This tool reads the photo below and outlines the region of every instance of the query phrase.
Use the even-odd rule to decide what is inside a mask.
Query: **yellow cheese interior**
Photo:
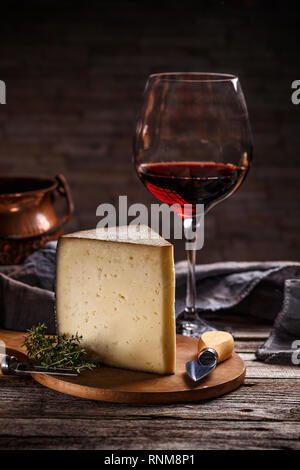
[[[82,344],[90,353],[93,358],[98,358],[105,364],[125,368],[167,374],[175,372],[175,322],[174,303],[175,289],[173,251],[173,246],[161,238],[152,243],[149,239],[145,244],[143,240],[127,241],[109,241],[107,237],[103,240],[97,238],[93,230],[62,237],[59,242],[57,262],[56,310],[58,333],[74,334],[78,332],[83,338]]]

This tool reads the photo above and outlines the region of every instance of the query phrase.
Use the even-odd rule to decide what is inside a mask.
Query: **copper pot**
[[[0,264],[17,264],[21,262],[30,254],[43,246],[46,242],[57,239],[64,233],[63,226],[73,212],[73,204],[68,184],[64,176],[61,173],[52,179],[21,177],[0,177]],[[58,217],[55,210],[56,202],[58,198],[64,198],[66,201],[66,206],[65,215],[61,218]]]

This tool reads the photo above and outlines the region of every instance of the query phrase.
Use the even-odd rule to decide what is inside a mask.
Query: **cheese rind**
[[[82,344],[87,350],[92,358],[96,358],[108,365],[163,374],[175,373],[176,340],[174,303],[175,293],[175,283],[173,253],[173,246],[145,226],[138,236],[125,239],[123,227],[117,230],[117,238],[111,241],[106,229],[81,232],[60,237],[57,254],[56,307],[56,317],[58,333],[74,334],[78,332],[83,338]],[[118,238],[122,231],[122,239]]]

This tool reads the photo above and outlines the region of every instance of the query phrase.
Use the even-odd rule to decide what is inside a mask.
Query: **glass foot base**
[[[194,312],[193,315],[184,311],[177,317],[176,322],[176,330],[177,334],[181,334],[185,336],[200,337],[204,332],[208,331],[217,330],[214,326],[204,320],[200,318],[197,312]]]

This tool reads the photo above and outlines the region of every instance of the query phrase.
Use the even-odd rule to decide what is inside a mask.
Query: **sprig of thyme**
[[[32,327],[25,336],[23,346],[25,346],[27,350],[27,354],[31,363],[40,365],[46,368],[69,368],[78,372],[79,373],[83,370],[92,370],[99,366],[99,362],[87,361],[87,353],[85,349],[79,346],[82,339],[82,337],[77,334],[69,337],[65,334],[54,336],[50,336],[46,335],[47,326],[43,323]]]

